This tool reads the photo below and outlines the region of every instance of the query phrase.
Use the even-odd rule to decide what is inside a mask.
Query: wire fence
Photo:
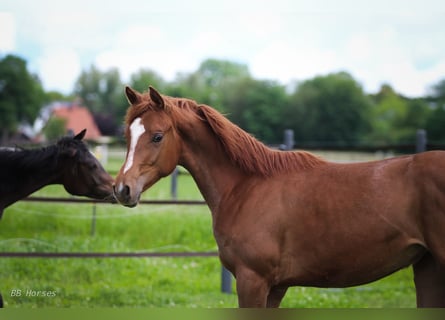
[[[0,252],[0,258],[33,258],[65,259],[78,258],[76,259],[93,258],[99,259],[108,258],[193,258],[191,257],[207,258],[218,257],[218,251],[198,252],[194,252]],[[98,200],[79,198],[42,197],[41,197],[33,196],[20,200],[31,202],[56,203],[92,204],[91,229],[91,235],[95,235],[96,219],[96,206],[103,204],[111,204],[115,202],[104,200]],[[141,200],[138,204],[147,205],[206,205],[206,202],[202,200]],[[221,271],[221,291],[228,294],[232,293],[232,276],[230,272],[222,266]]]

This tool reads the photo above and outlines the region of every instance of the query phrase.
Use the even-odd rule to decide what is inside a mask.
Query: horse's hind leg
[[[279,307],[281,302],[287,291],[288,287],[285,287],[280,286],[276,287],[272,287],[269,293],[267,300],[267,307],[270,308],[277,308]]]
[[[445,307],[445,268],[442,264],[441,266],[428,252],[422,259],[413,266],[415,286],[416,286],[417,304],[418,307]]]

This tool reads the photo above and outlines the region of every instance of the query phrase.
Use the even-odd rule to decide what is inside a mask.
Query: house
[[[54,107],[52,111],[52,117],[62,118],[66,120],[66,132],[71,131],[75,134],[79,133],[82,129],[87,129],[85,139],[90,140],[96,140],[100,138],[101,134],[94,120],[94,118],[90,111],[85,107],[75,104],[61,104]]]

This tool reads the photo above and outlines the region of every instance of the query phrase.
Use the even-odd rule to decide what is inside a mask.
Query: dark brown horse
[[[289,286],[345,287],[365,284],[386,276],[402,268],[413,265],[418,307],[445,307],[445,152],[429,152],[380,161],[350,164],[331,163],[305,152],[282,152],[269,149],[207,105],[197,105],[194,101],[162,96],[151,87],[148,94],[141,94],[127,87],[126,94],[131,106],[126,117],[127,158],[116,179],[114,190],[116,199],[123,205],[131,207],[137,204],[142,192],[167,175],[179,164],[190,171],[212,212],[214,233],[222,263],[235,275],[239,302],[241,307],[278,307]]]
[[[112,189],[113,179],[104,169],[98,161],[89,151],[85,144],[81,141],[85,135],[86,129],[75,136],[63,138],[53,145],[39,149],[32,149],[6,150],[0,151],[0,218],[4,209],[10,205],[49,184],[62,184],[70,194],[90,197],[97,199],[103,199],[112,197]]]
[[[63,138],[54,145],[40,149],[28,150],[23,149],[15,150],[0,150],[0,219],[5,208],[43,187],[52,184],[62,184],[68,193],[74,195],[85,196],[96,199],[109,199],[112,195],[112,189],[113,179],[104,169],[97,159],[91,154],[85,144],[81,141],[85,135],[86,130],[82,130],[77,136]],[[3,300],[0,294],[0,308],[3,308]]]

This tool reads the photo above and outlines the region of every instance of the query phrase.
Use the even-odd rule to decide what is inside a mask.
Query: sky
[[[22,0],[0,0],[0,55],[15,54],[27,60],[29,69],[40,77],[45,89],[71,93],[78,75],[93,64],[104,71],[115,67],[119,69],[123,81],[128,83],[131,74],[142,68],[154,70],[167,81],[173,81],[178,73],[194,72],[206,58],[224,59],[248,65],[252,77],[277,81],[284,85],[339,71],[349,72],[362,86],[367,93],[376,93],[382,84],[389,84],[398,92],[409,97],[428,95],[432,86],[445,78],[445,5],[443,0],[375,0],[371,1],[351,0],[322,1],[278,0],[226,0],[222,1],[200,0],[106,0],[77,0],[73,1],[51,0],[28,1]]]

